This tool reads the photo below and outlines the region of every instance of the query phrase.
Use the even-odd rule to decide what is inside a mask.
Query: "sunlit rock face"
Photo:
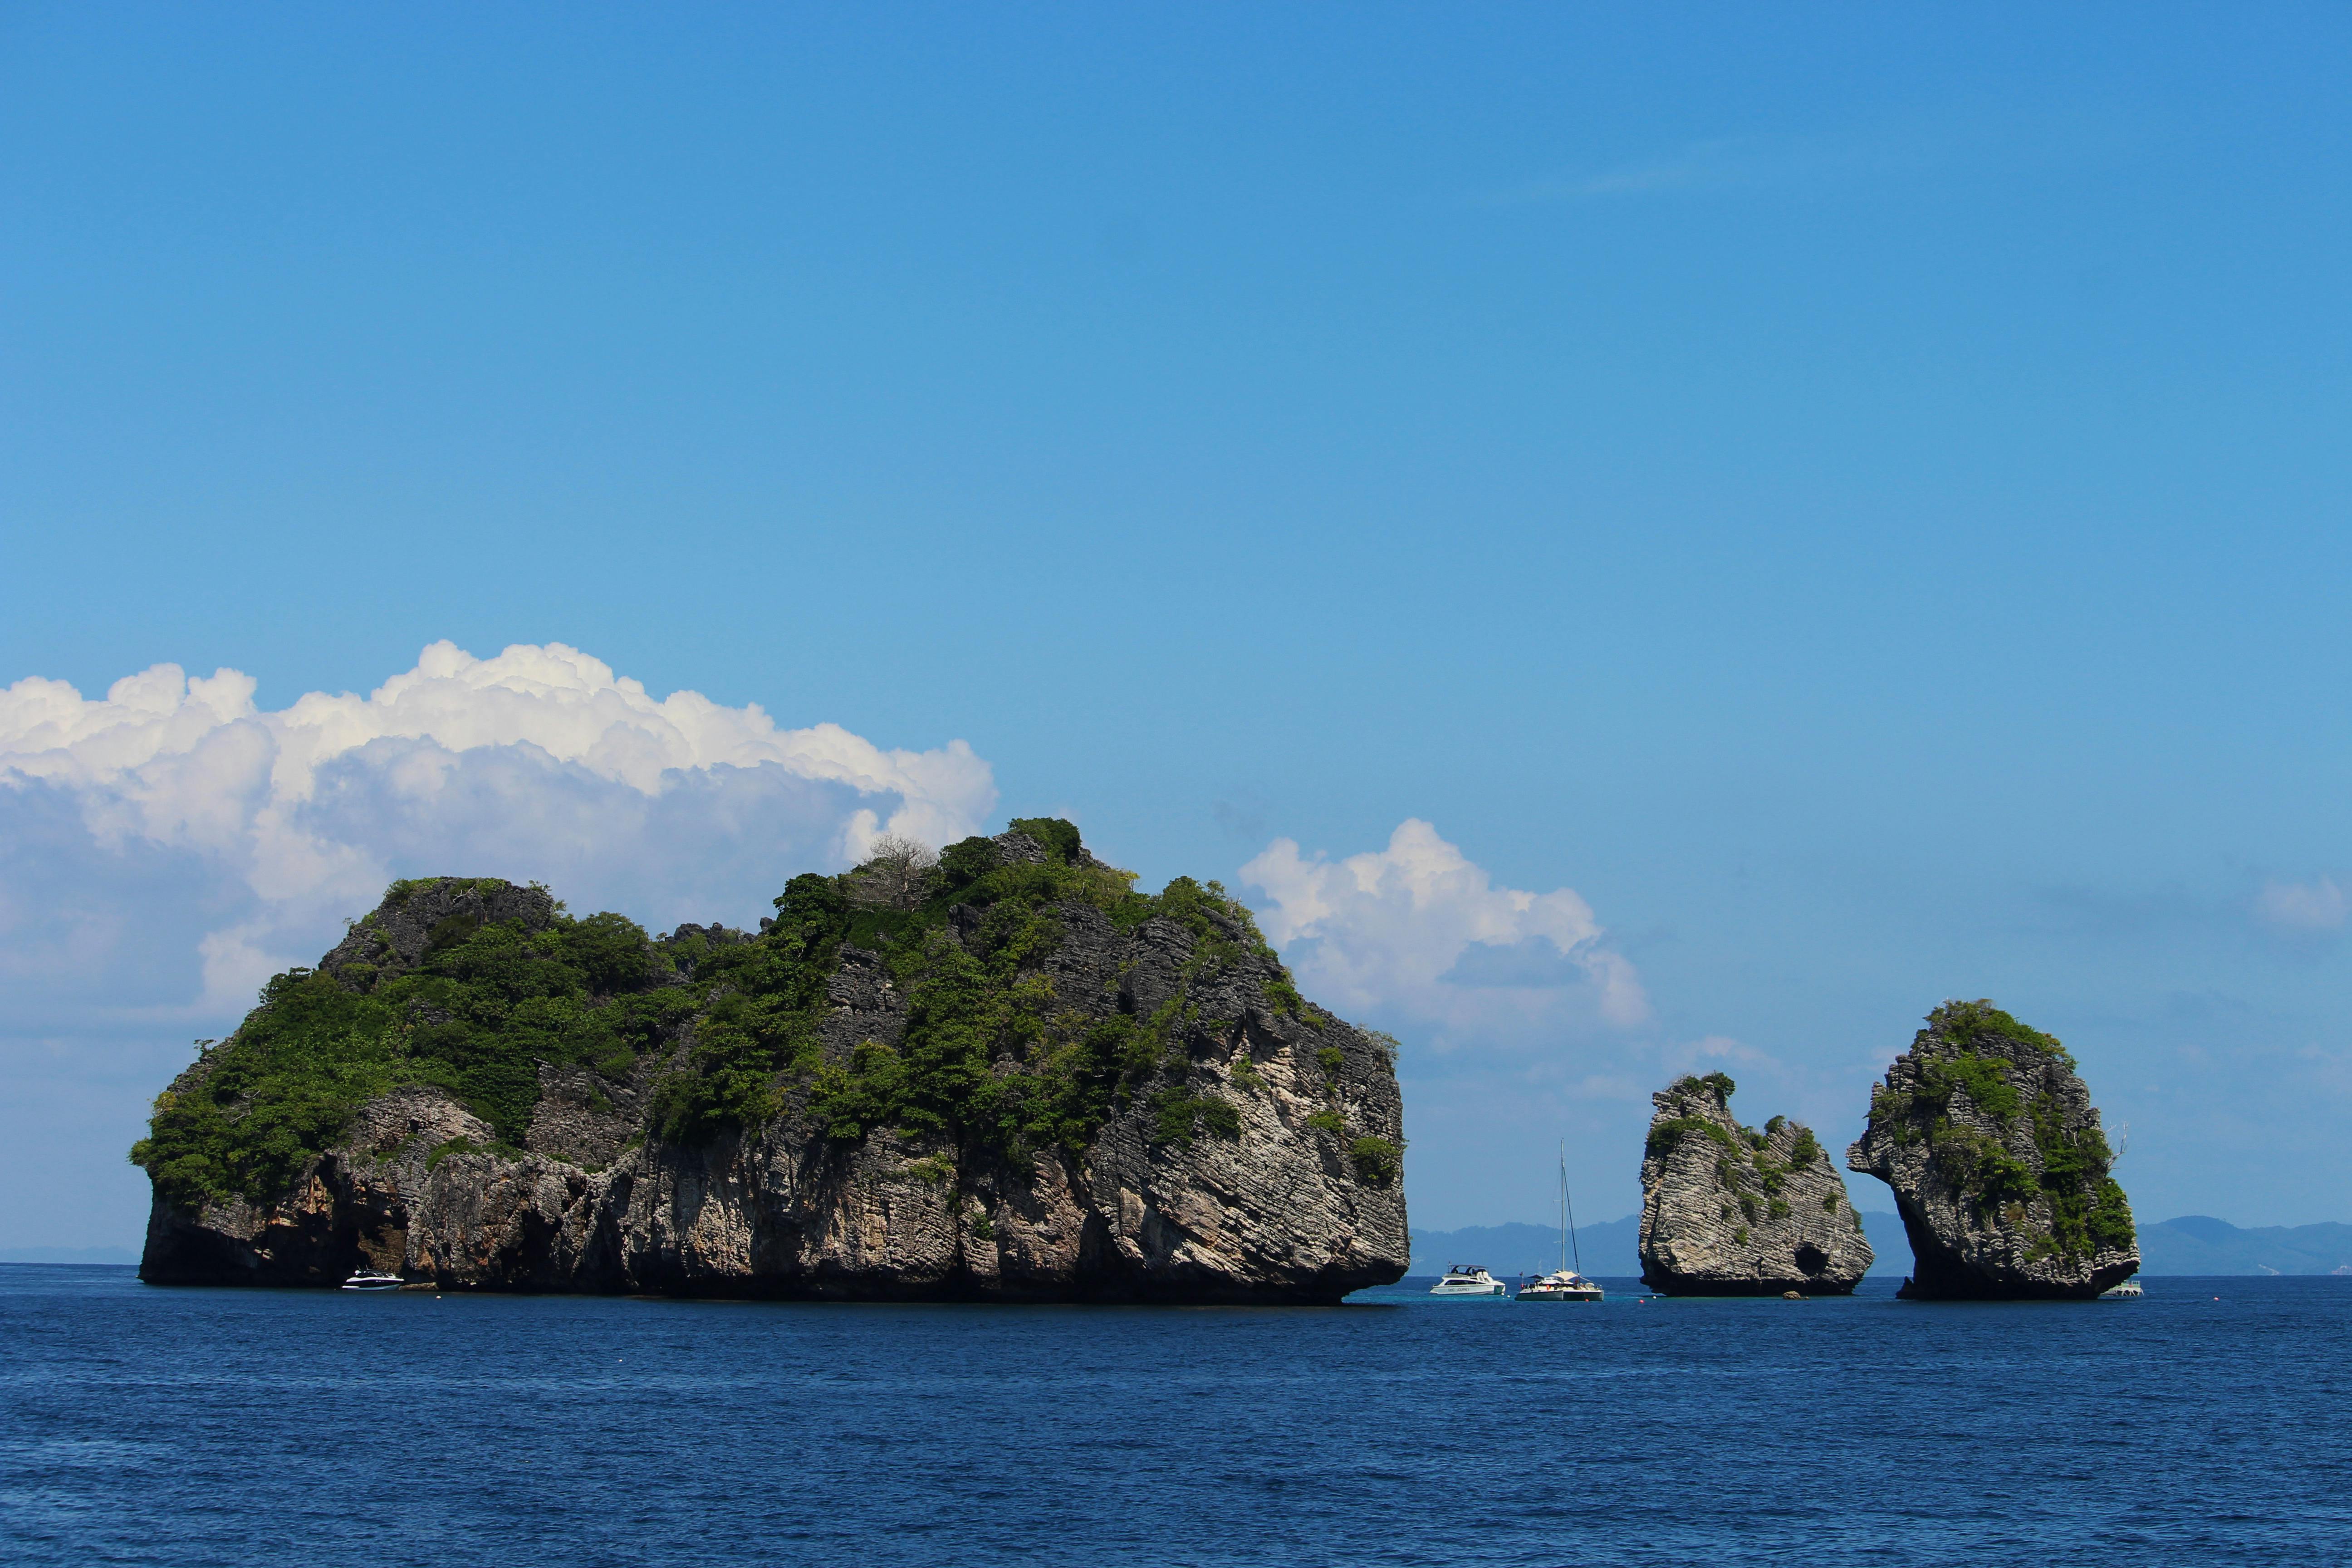
[[[1733,1082],[1722,1074],[1683,1078],[1653,1097],[1654,1110],[1642,1171],[1643,1199],[1639,1244],[1645,1284],[1668,1295],[1849,1294],[1874,1260],[1860,1221],[1831,1158],[1809,1128],[1775,1116],[1761,1131],[1741,1126],[1728,1109]]]
[[[1848,1152],[1849,1169],[1882,1179],[1892,1189],[1913,1249],[1916,1269],[1901,1293],[1921,1299],[2091,1299],[2137,1271],[2140,1261],[2128,1200],[2109,1173],[2113,1158],[2075,1062],[2055,1038],[2026,1026],[1988,1001],[1946,1003],[1932,1013],[1874,1092],[1867,1130]]]

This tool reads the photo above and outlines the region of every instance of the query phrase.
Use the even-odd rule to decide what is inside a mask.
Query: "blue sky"
[[[1589,1213],[1630,1210],[1648,1091],[1688,1065],[1727,1068],[1750,1121],[1788,1110],[1841,1143],[1858,1131],[1871,1079],[1940,997],[1990,995],[2067,1040],[2129,1147],[2120,1173],[2142,1214],[2294,1224],[2347,1215],[2346,557],[2352,21],[2339,7],[1441,8],[555,9],[12,6],[0,22],[0,681],[64,682],[89,704],[155,665],[251,677],[190,700],[163,677],[46,731],[63,688],[15,688],[0,752],[0,1246],[129,1240],[144,1218],[143,1182],[119,1156],[192,1038],[233,1026],[255,965],[315,958],[377,875],[494,869],[653,920],[753,917],[784,876],[846,854],[861,810],[944,824],[1060,811],[1145,880],[1219,875],[1259,906],[1315,995],[1404,1037],[1412,1217],[1429,1227],[1542,1217],[1559,1138]],[[418,668],[314,768],[288,763],[304,693],[366,695]],[[622,678],[847,740],[772,742],[741,712],[695,733],[619,696]],[[645,773],[605,722],[677,764]]]

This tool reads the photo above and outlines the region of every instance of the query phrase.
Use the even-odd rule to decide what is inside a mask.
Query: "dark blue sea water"
[[[1399,1289],[1327,1310],[830,1306],[144,1289],[124,1268],[0,1266],[0,1559],[21,1563],[297,1564],[1181,1563],[2320,1563],[2352,1560],[2352,1279],[2151,1279],[2139,1303],[1945,1306],[1895,1302],[1879,1281],[1851,1300],[1637,1302],[1625,1287],[1602,1307],[1443,1301]]]

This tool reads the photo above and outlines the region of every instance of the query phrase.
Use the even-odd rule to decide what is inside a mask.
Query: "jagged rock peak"
[[[1882,1179],[1892,1189],[1914,1252],[1916,1270],[1901,1294],[1922,1299],[2089,1299],[2136,1272],[2140,1264],[2128,1201],[2110,1173],[2114,1159],[2075,1063],[2057,1039],[2024,1025],[1989,1001],[1948,1001],[1934,1010],[1873,1094],[1868,1127],[1848,1152],[1849,1169]]]
[[[1682,1078],[1653,1097],[1654,1110],[1641,1172],[1644,1195],[1638,1242],[1645,1283],[1660,1293],[1676,1295],[1848,1294],[1865,1272],[1874,1257],[1833,1163],[1811,1129],[1775,1115],[1761,1131],[1740,1125],[1728,1108],[1735,1084],[1727,1075]]]
[[[320,961],[319,970],[362,992],[414,969],[432,952],[463,940],[485,925],[509,922],[533,933],[549,928],[560,908],[543,886],[518,886],[503,879],[439,877],[395,881],[375,909],[352,924],[343,941]]]

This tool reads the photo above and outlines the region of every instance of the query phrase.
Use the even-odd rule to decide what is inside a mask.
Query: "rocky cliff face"
[[[1654,1110],[1642,1171],[1644,1197],[1638,1240],[1643,1279],[1654,1290],[1671,1295],[1779,1295],[1792,1290],[1810,1295],[1851,1293],[1874,1256],[1832,1160],[1810,1129],[1775,1116],[1761,1132],[1741,1126],[1728,1110],[1733,1080],[1715,1073],[1705,1078],[1685,1077],[1653,1097]]]
[[[572,922],[541,890],[452,879],[401,887],[312,973],[279,977],[250,1019],[159,1098],[154,1134],[135,1151],[157,1185],[141,1277],[155,1283],[332,1285],[363,1264],[439,1288],[840,1298],[1318,1302],[1401,1277],[1409,1259],[1392,1047],[1301,1001],[1239,907],[1187,881],[1139,900],[1068,832],[1066,846],[1019,832],[954,847],[941,868],[796,881],[759,935],[691,926],[653,943],[613,916]]]
[[[2108,1171],[2113,1161],[2085,1086],[2058,1040],[2025,1026],[1988,1001],[1947,1003],[1936,1009],[1874,1093],[1867,1130],[1848,1152],[1849,1168],[1884,1180],[1893,1191],[1914,1251],[1916,1270],[1901,1294],[1926,1299],[2089,1299],[2137,1271],[2139,1259],[2128,1203]]]

